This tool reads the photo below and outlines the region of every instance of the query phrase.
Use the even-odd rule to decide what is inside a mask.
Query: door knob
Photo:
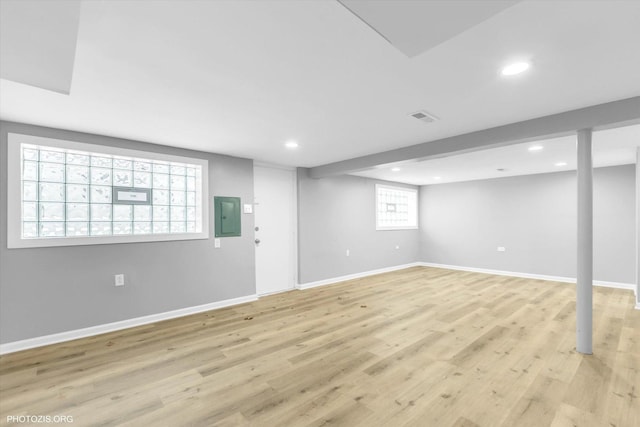
[[[261,242],[260,239],[255,239],[255,244],[259,244]]]

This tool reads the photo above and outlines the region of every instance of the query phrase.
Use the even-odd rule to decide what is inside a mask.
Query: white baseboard
[[[576,279],[568,277],[555,276],[506,271],[469,267],[423,262],[417,263],[418,264],[426,267],[430,267],[473,272],[483,273],[496,275],[516,277],[570,283],[576,283]],[[596,286],[605,287],[635,291],[635,285],[633,284],[615,282],[601,281],[595,281],[592,283]]]
[[[246,296],[151,315],[100,325],[13,342],[0,344],[0,355],[73,340],[120,330],[212,310],[250,302],[258,300],[258,296],[254,294]],[[572,278],[486,269],[422,262],[416,262],[379,269],[337,277],[301,284],[296,284],[295,288],[301,290],[307,289],[399,270],[417,266],[430,267],[516,277],[571,283],[575,283],[576,279]],[[600,281],[594,281],[594,285],[635,291],[635,285],[624,283]],[[636,302],[635,309],[640,310],[640,302]]]
[[[594,286],[614,288],[619,289],[630,290],[634,292],[635,295],[635,285],[633,284],[623,283],[617,282],[599,281],[595,281],[593,282]],[[575,283],[577,281],[573,278],[571,283]]]
[[[90,327],[64,332],[17,341],[3,344],[0,344],[0,354],[6,354],[42,346],[59,343],[134,327],[198,313],[231,306],[258,300],[257,294],[240,297],[207,304],[164,312]]]
[[[406,264],[384,268],[358,273],[316,281],[296,285],[296,288],[300,290],[308,289],[320,286],[328,285],[336,283],[365,277],[373,275],[385,273],[408,268],[422,265],[423,263],[415,262]]]
[[[258,299],[259,298],[276,295],[279,294],[293,291],[298,289],[294,284],[294,287],[287,289],[283,289],[271,292],[261,293],[262,294],[257,294]]]

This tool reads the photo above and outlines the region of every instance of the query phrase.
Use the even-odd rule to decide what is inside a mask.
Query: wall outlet
[[[506,250],[506,248],[501,246],[499,246],[498,248],[497,246],[497,251],[500,252],[505,252]]]
[[[350,251],[348,248],[346,251],[346,256],[349,257],[350,255]]]
[[[115,286],[123,286],[125,285],[124,274],[118,274],[114,276],[114,282]]]
[[[216,248],[220,248],[221,246],[221,240],[219,238],[215,238],[214,241],[214,247]]]

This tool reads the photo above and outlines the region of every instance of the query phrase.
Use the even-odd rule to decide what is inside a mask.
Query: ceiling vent
[[[423,111],[418,111],[410,114],[410,116],[427,123],[431,123],[438,120],[439,119],[435,116],[427,112],[422,110]]]

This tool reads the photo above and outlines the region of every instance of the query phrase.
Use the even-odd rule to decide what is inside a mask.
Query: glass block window
[[[157,240],[172,240],[208,237],[206,202],[207,162],[200,159],[194,159],[64,141],[24,135],[10,134],[10,163],[14,165],[10,186],[19,188],[19,201],[8,227],[12,230],[14,247],[50,246],[76,244],[111,243]],[[143,198],[135,202],[118,199],[114,190],[136,193]]]
[[[383,230],[406,229],[413,229],[418,228],[418,222],[417,189],[390,186],[377,184],[375,188],[376,194],[376,230]]]

